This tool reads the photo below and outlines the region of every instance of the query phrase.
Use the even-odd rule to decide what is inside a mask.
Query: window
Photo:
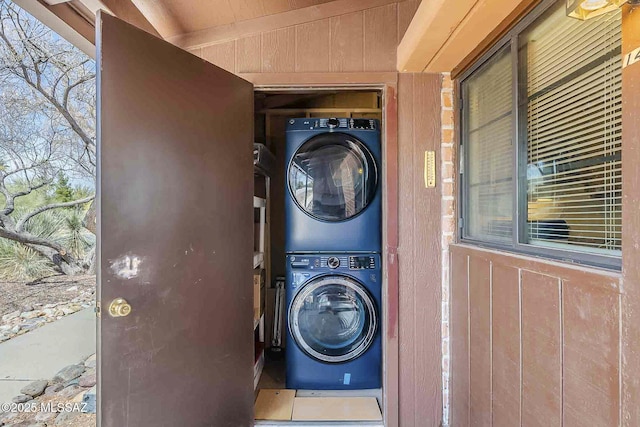
[[[621,15],[619,10],[585,21],[566,17],[564,1],[543,4],[520,24],[480,62],[461,79],[462,114],[462,239],[514,250],[608,267],[620,266],[621,237]]]

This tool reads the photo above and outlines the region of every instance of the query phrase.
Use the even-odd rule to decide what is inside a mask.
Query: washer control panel
[[[376,258],[373,256],[362,255],[364,256],[349,256],[349,269],[353,270],[372,269],[376,269]]]
[[[373,131],[379,132],[379,121],[376,119],[360,118],[305,118],[289,119],[287,125],[287,131],[315,130],[313,129],[328,131],[339,131],[343,129]]]
[[[375,269],[380,267],[379,262],[379,255],[346,255],[319,255],[290,255],[288,260],[291,267],[295,269],[308,269],[312,270],[317,269],[346,270],[358,270]]]

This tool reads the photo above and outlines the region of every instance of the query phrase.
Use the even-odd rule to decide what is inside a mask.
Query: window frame
[[[469,67],[457,77],[455,83],[458,105],[456,113],[459,125],[455,128],[459,132],[458,143],[459,162],[457,175],[460,183],[457,190],[459,219],[457,234],[458,242],[486,248],[506,251],[526,255],[620,271],[622,266],[621,255],[599,254],[585,251],[545,247],[524,243],[526,239],[528,203],[527,198],[527,182],[522,175],[526,172],[528,143],[526,135],[527,125],[522,123],[524,115],[520,104],[520,77],[518,45],[519,37],[542,15],[557,4],[559,0],[543,0],[540,4],[518,22]],[[513,161],[512,240],[510,244],[483,240],[469,237],[467,215],[468,210],[469,178],[469,159],[465,138],[468,124],[467,114],[468,110],[464,104],[463,83],[499,52],[510,46],[512,81],[512,119]]]

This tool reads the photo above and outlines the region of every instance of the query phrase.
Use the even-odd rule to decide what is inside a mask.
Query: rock
[[[57,414],[58,413],[52,412],[38,412],[34,419],[37,421],[49,421],[55,418]]]
[[[64,315],[67,315],[75,313],[75,312],[72,308],[68,307],[62,307],[61,310]]]
[[[97,373],[94,372],[90,373],[86,373],[79,378],[79,380],[78,384],[82,387],[92,387],[97,384],[96,383],[96,374]]]
[[[46,424],[42,423],[31,423],[33,424],[28,424],[28,426],[26,427],[47,427]]]
[[[56,393],[64,388],[64,385],[60,383],[56,384],[54,384],[47,387],[45,390],[44,394],[47,395],[55,394]]]
[[[77,379],[71,380],[63,384],[65,388],[76,385],[80,384],[79,383],[79,378],[75,378]]]
[[[0,332],[4,332],[8,331],[13,327],[10,325],[3,325],[1,326],[0,327]]]
[[[32,319],[40,316],[43,314],[42,311],[38,310],[32,310],[34,311],[30,311],[24,312],[19,316],[25,319]]]
[[[1,317],[3,322],[7,322],[16,318],[20,316],[21,312],[19,310],[7,314]]]
[[[65,426],[71,424],[75,418],[76,419],[81,413],[82,412],[74,412],[68,411],[70,412],[64,411],[66,412],[60,412],[56,418],[55,421],[55,425],[58,426]]]
[[[96,403],[97,401],[96,396],[96,392],[97,388],[98,387],[94,386],[92,388],[87,391],[84,395],[83,402],[86,403],[86,407],[84,408],[85,412],[92,413],[96,413]]]
[[[56,307],[58,305],[56,304],[46,304],[45,306],[44,304],[44,309],[51,309]]]
[[[20,331],[21,327],[20,325],[15,325],[11,330],[10,332],[14,334],[16,334]]]
[[[49,317],[53,317],[55,314],[55,310],[52,308],[46,308],[41,311],[43,312],[45,316]]]
[[[52,381],[54,383],[65,383],[75,379],[79,377],[84,373],[85,369],[84,365],[69,365],[57,373],[54,377]]]
[[[32,305],[26,305],[22,307],[22,311],[25,312],[29,312],[33,310],[34,310],[34,306]]]
[[[4,334],[0,334],[0,342],[1,342],[8,341],[6,340],[10,339],[10,337]]]
[[[6,424],[1,424],[3,422],[7,422],[17,417],[18,417],[19,413],[17,412],[8,412],[2,413],[0,412],[0,426],[2,426]]]
[[[45,390],[47,386],[48,382],[47,380],[38,380],[40,381],[35,381],[24,387],[19,391],[23,394],[28,395],[34,397],[40,396]]]
[[[71,386],[65,388],[59,392],[58,392],[57,396],[60,397],[66,398],[70,398],[75,396],[82,391],[82,388],[77,385],[69,385]]]
[[[17,396],[12,399],[12,402],[17,403],[24,403],[34,399],[31,396],[25,394],[22,394]]]
[[[73,286],[69,288],[65,291],[70,292],[76,291],[78,290],[78,286]]]
[[[96,354],[94,354],[90,356],[84,361],[84,365],[88,368],[95,368],[96,366]]]

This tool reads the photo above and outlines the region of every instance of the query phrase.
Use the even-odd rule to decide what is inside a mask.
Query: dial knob
[[[340,266],[340,262],[339,258],[335,257],[329,257],[327,261],[327,264],[329,268],[334,269]]]
[[[334,128],[338,127],[340,123],[338,119],[336,118],[331,118],[327,120],[327,124],[329,128]]]

